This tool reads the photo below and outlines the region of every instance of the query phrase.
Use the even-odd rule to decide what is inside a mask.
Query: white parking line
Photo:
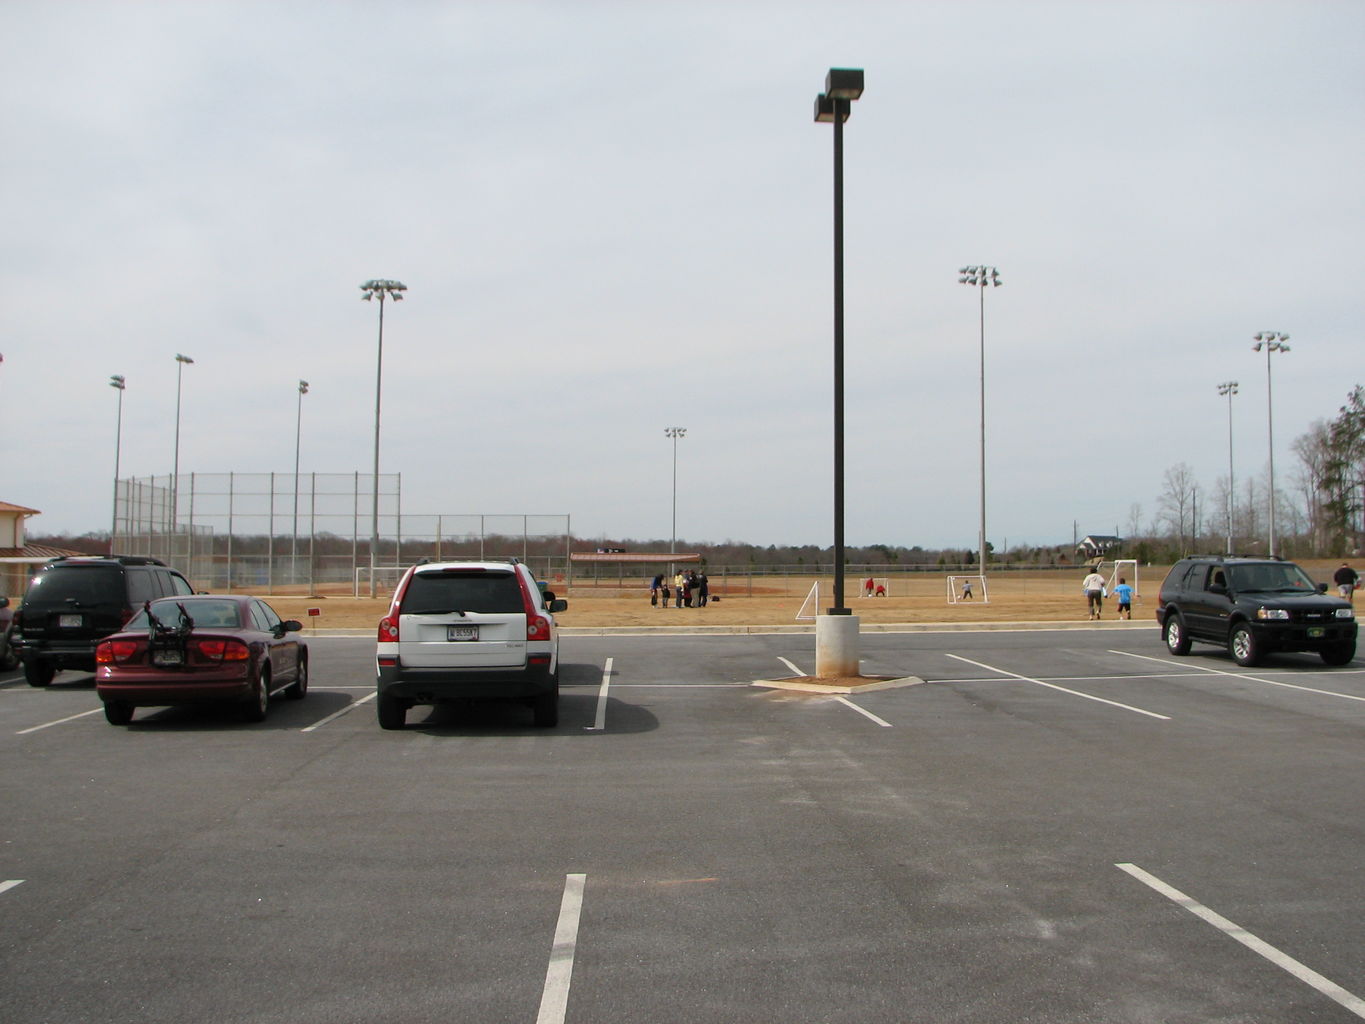
[[[584,727],[584,731],[604,731],[607,701],[614,659],[610,657],[606,659],[599,691],[594,726]]]
[[[15,735],[24,735],[45,729],[91,715],[98,714],[102,711],[102,708],[96,708],[91,710],[83,712],[60,719],[18,731]]]
[[[951,658],[1016,679],[1029,682],[1090,700],[1124,709],[1143,715],[1165,721],[1171,721],[1170,717],[1118,702],[1063,687],[1034,678],[1018,674],[953,654],[946,654]]]
[[[361,705],[377,697],[377,692],[370,692],[365,696],[347,705],[341,709],[311,725],[299,731],[305,733],[311,732],[354,710]]]
[[[1190,673],[1198,672],[1235,678],[1255,682],[1350,700],[1365,702],[1365,697],[1275,681],[1244,673],[1220,670],[1197,664],[1189,664]],[[1170,664],[1169,660],[1145,655],[1141,655],[1123,651],[1110,651],[1109,653],[1126,655],[1133,658],[1158,662],[1164,664]]]
[[[586,875],[570,873],[567,877],[537,1020],[537,1024],[563,1024],[567,1010],[567,1002],[572,974]]]
[[[836,696],[835,700],[865,716],[880,726],[890,728],[892,727],[891,723],[887,722],[876,715],[864,709],[853,703],[843,696]]]
[[[795,664],[786,658],[779,656],[777,660],[784,664],[794,675],[801,676],[806,676],[807,673],[798,668]]]
[[[20,879],[12,879],[10,880],[0,881],[0,893],[3,893],[12,889],[23,883],[26,880]]]
[[[1365,1019],[1365,1001],[1198,902],[1132,863],[1117,863],[1117,867],[1271,962],[1335,1001],[1358,1016]]]

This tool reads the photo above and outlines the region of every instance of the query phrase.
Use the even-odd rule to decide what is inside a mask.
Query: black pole
[[[849,100],[833,99],[834,167],[834,363],[833,371],[834,395],[834,606],[828,610],[829,614],[850,614],[845,605],[844,480],[844,313],[843,222],[843,122],[849,109]]]

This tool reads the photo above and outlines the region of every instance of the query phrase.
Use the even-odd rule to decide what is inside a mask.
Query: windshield
[[[182,598],[168,598],[151,602],[151,611],[163,627],[178,628],[182,625],[179,605],[183,604],[195,627],[239,628],[239,604],[234,601],[186,601]],[[137,612],[124,628],[128,631],[146,630],[150,625],[145,607]]]
[[[1230,576],[1230,587],[1236,591],[1303,593],[1317,593],[1317,585],[1297,565],[1290,563],[1266,563],[1251,565],[1230,566],[1227,570]]]

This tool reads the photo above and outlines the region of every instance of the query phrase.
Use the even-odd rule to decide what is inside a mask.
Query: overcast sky
[[[298,379],[311,382],[302,410],[302,472],[370,471],[378,305],[360,302],[360,283],[384,276],[410,289],[385,315],[382,471],[402,473],[403,513],[565,513],[584,540],[669,537],[674,453],[664,427],[688,428],[677,449],[679,539],[828,544],[832,539],[832,126],[813,123],[812,104],[831,66],[865,68],[866,90],[845,129],[848,542],[976,548],[979,478],[979,296],[956,279],[962,264],[994,264],[1005,284],[985,295],[988,535],[996,548],[1127,529],[1134,502],[1151,518],[1167,467],[1186,461],[1207,488],[1227,472],[1228,412],[1217,383],[1240,380],[1232,421],[1238,480],[1264,472],[1267,455],[1266,361],[1250,349],[1258,330],[1292,335],[1273,372],[1277,479],[1287,486],[1292,442],[1365,380],[1361,244],[1365,244],[1365,3],[1352,2],[764,3],[394,3],[2,2],[0,138],[0,499],[39,509],[31,533],[108,529],[117,403],[108,375],[125,374],[122,475],[168,475],[174,458],[177,353],[185,353],[180,473],[293,472]]]

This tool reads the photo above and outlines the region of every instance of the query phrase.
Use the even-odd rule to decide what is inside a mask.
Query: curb
[[[1160,625],[1153,621],[1112,620],[1108,621],[1079,621],[997,622],[861,623],[860,633],[914,633],[961,632],[1101,630],[1155,630]],[[788,625],[767,625],[579,626],[575,627],[559,626],[560,636],[649,636],[815,634],[814,624]],[[338,630],[307,632],[303,638],[350,637],[373,637],[374,630]]]

